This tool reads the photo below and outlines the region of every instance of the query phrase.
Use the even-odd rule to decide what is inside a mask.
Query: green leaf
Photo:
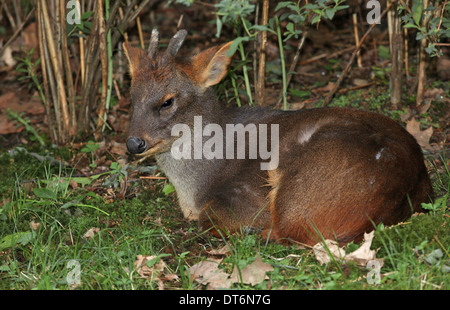
[[[287,30],[292,33],[294,32],[294,28],[295,28],[293,23],[288,23],[286,27]]]
[[[423,10],[422,3],[419,3],[421,4],[413,5],[413,17],[415,24],[419,26],[422,15]],[[415,6],[415,9],[414,7]]]
[[[275,31],[269,27],[268,26],[260,25],[255,25],[251,27],[250,26],[249,30],[266,31],[268,31],[272,33],[276,34],[276,31]]]
[[[87,185],[91,184],[92,180],[90,178],[86,177],[73,177],[70,179],[76,182],[76,183],[81,184],[82,188],[83,187],[86,185]]]
[[[321,16],[320,15],[316,15],[318,16],[315,16],[311,23],[312,24],[318,23],[320,20]]]
[[[381,45],[378,48],[378,54],[380,58],[385,59],[390,59],[390,52],[389,48]]]
[[[311,92],[307,90],[298,90],[290,88],[289,91],[290,94],[296,97],[302,98],[307,97],[311,95]]]
[[[336,10],[333,8],[331,9],[326,9],[326,11],[325,11],[327,16],[329,20],[332,20],[335,14]]]
[[[292,4],[292,1],[282,1],[280,2],[279,2],[275,9],[275,11],[277,11],[288,6],[288,5]]]
[[[81,150],[81,152],[85,153],[94,152],[101,146],[93,141],[88,141],[88,142]]]
[[[25,245],[29,243],[33,238],[33,232],[29,231],[25,232],[20,232],[8,235],[4,237],[0,240],[0,251],[2,251],[6,249],[11,248],[18,244]]]
[[[216,33],[216,37],[219,38],[220,36],[223,24],[222,20],[217,16],[216,21],[217,32]]]
[[[247,36],[243,37],[240,37],[236,38],[230,46],[230,47],[227,53],[227,57],[231,57],[236,51],[241,43],[249,41],[249,37]]]
[[[51,199],[56,200],[57,198],[56,193],[46,188],[37,188],[33,189],[34,194],[39,198],[46,199]]]
[[[174,192],[175,190],[175,189],[172,184],[168,183],[170,184],[165,185],[163,189],[163,193],[166,195],[168,195]]]
[[[417,29],[418,28],[415,24],[411,23],[409,23],[405,25],[404,24],[404,28],[416,28]]]

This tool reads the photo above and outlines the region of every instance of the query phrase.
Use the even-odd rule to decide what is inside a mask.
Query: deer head
[[[177,123],[192,124],[194,115],[204,115],[217,108],[215,95],[212,91],[208,91],[209,87],[218,83],[225,75],[231,60],[227,53],[232,42],[205,50],[190,58],[183,59],[176,56],[187,34],[186,30],[179,30],[170,41],[164,53],[160,53],[158,48],[159,40],[158,30],[153,30],[147,53],[140,49],[124,44],[123,46],[128,59],[132,81],[131,93],[132,109],[127,149],[132,153],[146,156],[168,151],[175,138],[171,136],[171,128]]]

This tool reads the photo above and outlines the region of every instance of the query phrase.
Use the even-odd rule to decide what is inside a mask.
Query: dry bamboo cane
[[[53,69],[55,76],[57,84],[58,99],[61,109],[62,121],[63,123],[62,132],[58,133],[60,134],[61,142],[64,143],[67,141],[67,137],[70,130],[70,120],[68,108],[66,98],[66,94],[62,74],[61,65],[58,59],[58,56],[53,37],[52,25],[50,23],[50,19],[48,13],[48,8],[45,0],[41,0],[42,16],[43,16],[47,42]]]
[[[74,86],[70,61],[68,50],[68,43],[66,33],[66,21],[64,17],[66,16],[66,8],[65,4],[63,0],[59,0],[60,17],[61,35],[61,47],[66,80],[66,85],[67,89],[70,112],[71,125],[68,133],[70,137],[74,137],[76,133],[76,116],[75,99],[75,95]]]
[[[394,3],[391,9],[393,12],[392,25],[391,48],[391,59],[392,63],[391,78],[391,103],[394,108],[397,108],[401,100],[402,87],[403,81],[403,74],[402,70],[403,66],[403,41],[401,27],[401,19],[398,13],[397,8],[396,2],[395,0],[391,2]]]
[[[97,4],[98,14],[97,12],[98,22],[98,33],[100,44],[100,56],[102,71],[102,86],[101,101],[97,120],[96,129],[94,134],[95,140],[99,140],[101,136],[103,126],[105,122],[106,114],[105,115],[106,109],[107,85],[108,71],[108,61],[106,43],[106,33],[104,16],[103,9],[103,5],[101,2]]]
[[[51,102],[53,106],[55,125],[53,128],[55,132],[54,135],[55,136],[54,143],[57,144],[61,143],[60,136],[63,130],[62,126],[61,115],[61,111],[58,99],[57,88],[51,63],[50,58],[49,50],[47,42],[47,35],[45,29],[43,13],[42,14],[43,9],[39,1],[39,15],[40,27],[42,38],[41,37],[42,47],[42,54],[41,58],[46,60],[41,64],[45,65],[45,69],[48,78],[47,81],[50,88],[50,92],[45,100],[48,102],[50,111],[52,111]],[[53,115],[51,113],[50,117],[53,119]]]
[[[357,24],[357,15],[355,12],[352,16],[353,22],[354,32],[355,42],[355,46],[358,47],[359,43],[359,36]],[[358,51],[357,54],[357,64],[359,68],[362,68],[362,61],[360,51]]]
[[[258,76],[256,94],[256,100],[258,105],[263,106],[264,104],[264,91],[265,93],[264,87],[265,65],[266,52],[267,38],[267,31],[263,30],[261,33],[260,52],[259,59]],[[267,0],[263,0],[262,19],[261,25],[267,25],[268,21],[269,1]]]
[[[44,51],[44,47],[42,23],[41,14],[40,2],[38,0],[37,3],[36,17],[37,23],[37,30],[39,46],[39,52],[41,61],[40,65],[43,79],[44,97],[45,95],[44,101],[44,105],[46,113],[47,121],[50,134],[50,138],[53,143],[57,143],[57,138],[56,129],[54,126],[52,111],[50,105],[50,100],[49,85],[47,73],[46,63],[46,59]]]
[[[425,49],[427,42],[427,38],[422,38],[420,44],[419,58],[418,71],[418,79],[416,99],[416,106],[420,106],[422,104],[423,98],[424,89],[424,85],[426,81],[426,53]],[[422,21],[422,27],[426,27],[428,23],[431,13],[424,17]],[[428,8],[429,0],[423,0],[424,10]]]

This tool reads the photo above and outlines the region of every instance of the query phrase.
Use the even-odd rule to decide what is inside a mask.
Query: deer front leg
[[[255,195],[247,195],[244,189],[235,189],[241,193],[235,196],[224,193],[217,194],[211,199],[205,203],[199,216],[199,225],[204,230],[209,230],[214,236],[218,237],[235,233],[262,233],[264,237],[270,235],[271,225],[271,217],[268,203]]]

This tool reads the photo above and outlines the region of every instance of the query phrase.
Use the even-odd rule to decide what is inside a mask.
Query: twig
[[[136,20],[138,32],[140,44],[141,48],[143,49],[145,48],[143,36],[141,23],[140,18],[141,17],[137,16]],[[137,5],[135,5],[135,9],[137,9]]]
[[[380,15],[377,20],[371,26],[366,32],[362,38],[357,48],[355,48],[354,52],[353,52],[349,61],[346,67],[340,76],[338,80],[333,88],[327,96],[324,101],[323,106],[326,106],[330,101],[336,92],[343,80],[346,75],[349,71],[357,53],[360,49],[362,45],[370,33],[377,24],[378,20],[382,20],[381,19],[388,11],[393,4],[394,3],[390,3],[386,8]]]
[[[117,96],[118,100],[122,99],[121,98],[121,95],[119,87],[117,82],[114,78],[113,82],[114,86]]]
[[[402,5],[408,12],[408,13],[412,13],[412,12],[408,5],[406,4],[405,3],[403,0],[399,0]]]
[[[342,93],[344,93],[350,91],[357,90],[359,89],[368,87],[372,85],[376,84],[376,81],[375,81],[362,85],[360,85],[345,89],[342,89],[337,92]]]
[[[33,8],[27,16],[23,22],[16,30],[14,33],[8,40],[0,49],[0,56],[6,48],[7,47],[11,44],[23,28],[28,21],[30,17],[31,17],[35,10],[35,8]]]
[[[157,180],[162,179],[160,180],[165,179],[163,180],[167,179],[167,177],[151,176],[141,176],[138,178],[143,179],[153,179]]]
[[[183,20],[184,16],[185,15],[181,14],[178,21],[177,26],[177,30],[183,29],[181,27]]]
[[[306,60],[300,62],[299,65],[303,65],[312,63],[321,59],[324,58],[328,59],[336,57],[342,54],[352,50],[356,47],[353,46],[350,46],[339,51],[331,54],[327,54],[325,53],[318,55]]]
[[[441,10],[441,14],[440,19],[437,29],[436,33],[437,32],[439,32],[439,30],[440,30],[443,19],[444,13],[445,8],[447,4],[447,0],[445,0]]]

